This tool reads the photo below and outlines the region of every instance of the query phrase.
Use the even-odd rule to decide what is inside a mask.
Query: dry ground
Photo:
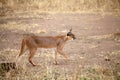
[[[0,75],[5,77],[3,78],[14,80],[67,80],[120,80],[120,33],[119,35],[120,29],[120,17],[111,15],[88,14],[49,14],[21,13],[16,13],[16,14],[3,17],[0,18],[0,61],[15,61],[15,56],[17,56],[19,52],[20,47],[22,38],[23,38],[24,34],[34,33],[34,34],[42,36],[47,35],[56,36],[54,35],[66,34],[67,31],[71,28],[73,29],[73,33],[75,34],[77,39],[72,41],[69,41],[66,45],[64,49],[66,53],[70,58],[70,60],[67,60],[67,63],[64,62],[64,58],[61,56],[58,57],[59,65],[54,65],[54,49],[39,49],[36,54],[34,58],[34,62],[37,64],[42,65],[34,67],[27,61],[29,52],[26,52],[22,57],[19,62],[17,62],[19,68],[18,70],[9,72],[5,74]]]

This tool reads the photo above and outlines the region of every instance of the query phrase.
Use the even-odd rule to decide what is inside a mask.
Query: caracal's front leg
[[[57,58],[57,50],[55,50],[55,65],[58,65]]]
[[[66,62],[68,62],[66,60],[68,60],[68,56],[66,56],[64,52],[63,52],[61,47],[58,47],[57,50],[57,52],[65,58],[65,63]]]

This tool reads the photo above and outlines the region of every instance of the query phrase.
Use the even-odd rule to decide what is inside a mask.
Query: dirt
[[[95,68],[97,73],[98,69],[99,71],[98,66],[102,72],[106,77],[107,74],[107,78],[104,79],[107,79],[112,80],[110,75],[115,76],[119,70],[116,71],[116,65],[120,64],[120,38],[116,39],[112,37],[114,33],[118,32],[119,33],[120,31],[120,17],[112,15],[89,14],[46,14],[44,15],[39,15],[43,17],[36,18],[38,17],[29,17],[25,18],[21,17],[16,17],[10,18],[12,17],[5,18],[1,18],[0,21],[0,25],[6,25],[11,23],[12,24],[19,25],[24,24],[22,25],[27,25],[28,29],[24,30],[14,29],[0,28],[0,48],[1,54],[5,54],[1,52],[7,49],[10,50],[18,50],[13,54],[11,53],[7,54],[7,53],[4,55],[10,55],[9,57],[13,59],[14,59],[17,54],[19,53],[21,42],[22,39],[24,34],[34,33],[37,35],[44,36],[48,35],[53,36],[62,34],[66,34],[66,33],[71,27],[73,30],[74,35],[75,33],[76,39],[72,41],[68,41],[64,48],[64,50],[69,57],[70,59],[65,62],[63,57],[61,56],[58,57],[59,65],[55,65],[54,62],[54,49],[39,49],[36,54],[33,61],[37,64],[42,65],[40,66],[33,67],[27,60],[29,52],[26,52],[22,57],[18,63],[18,65],[22,66],[23,64],[25,67],[27,76],[30,76],[29,72],[31,73],[35,73],[35,75],[43,75],[48,74],[47,71],[49,72],[50,70],[58,72],[58,77],[63,76],[64,74],[68,76],[70,80],[75,80],[72,78],[70,78],[70,76],[74,76],[74,74],[78,74],[80,76],[84,76],[90,78],[86,70],[88,70],[90,66],[91,69]],[[112,74],[108,71],[113,70],[116,74]],[[45,31],[41,32],[38,30],[43,30]],[[23,26],[18,26],[21,27],[25,27]],[[38,34],[37,31],[38,31],[40,32]],[[101,69],[100,67],[102,67],[102,71]],[[111,36],[108,35],[112,34],[111,35]],[[120,37],[119,35],[117,36]],[[97,70],[96,68],[97,65]]]

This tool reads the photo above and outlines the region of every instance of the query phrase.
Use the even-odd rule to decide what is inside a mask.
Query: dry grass
[[[93,39],[98,40],[105,39],[109,39],[114,40],[119,42],[120,40],[120,32],[115,32],[117,33],[114,33],[102,35],[92,36],[90,36],[86,39]]]
[[[86,12],[84,13],[89,12],[87,13],[96,12],[94,13],[99,12],[104,13],[108,12],[112,12],[113,14],[115,13],[119,14],[120,12],[120,1],[118,0],[101,0],[103,1],[99,0],[91,0],[93,1],[89,0],[48,0],[50,1],[46,0],[0,0],[1,11],[2,10],[4,11],[0,12],[4,14],[3,15],[10,11],[20,12],[18,11],[21,10],[25,12],[28,11],[32,11],[34,10],[36,12],[48,12],[46,13],[52,12],[53,14],[53,12],[57,13],[55,12],[59,13],[63,13],[66,12],[64,13],[70,12],[74,13],[78,12],[76,13]]]
[[[42,63],[38,62],[43,66],[33,68],[27,61],[27,56],[23,56],[23,58],[22,63],[18,63],[18,69],[10,71],[11,72],[6,72],[4,76],[1,75],[1,66],[0,69],[0,79],[19,80],[115,80],[117,74],[117,76],[120,76],[120,71],[119,73],[120,68],[111,66],[107,67],[108,66],[104,67],[103,65],[91,65],[87,66],[87,65],[83,68],[80,67],[79,64],[75,64],[75,68],[74,70],[73,68],[71,73],[68,68],[64,66],[64,67],[55,66],[52,64],[48,64],[53,58],[50,53],[52,52],[50,51],[47,50],[47,51],[40,55],[41,56],[37,55],[34,57],[41,57],[42,59],[45,63]],[[48,12],[63,13],[68,13],[66,12],[74,13],[89,12],[87,13],[99,12],[103,14],[107,12],[110,12],[119,14],[120,12],[120,1],[118,0],[0,0],[0,8],[1,10],[0,15],[5,15],[9,14],[9,11],[13,13],[13,12],[17,14],[22,13],[27,13],[27,15],[18,15],[19,18],[27,18],[37,16],[35,17],[43,18],[37,13],[45,12],[50,13]],[[20,30],[26,32],[28,31],[32,33],[44,33],[48,32],[44,29],[34,30],[34,28],[38,27],[38,24],[31,24],[31,26],[27,24],[12,22],[11,23],[3,24],[0,25],[0,30],[4,30],[5,29],[13,31],[14,30]],[[6,50],[1,51],[0,54],[0,60],[7,61],[12,61],[15,56],[17,55],[18,51],[19,50],[4,49]],[[86,39],[91,40],[89,39],[99,40],[109,38],[117,39],[120,40],[119,38],[119,34],[107,34],[109,35],[93,36],[91,38],[91,36]],[[120,51],[116,51],[111,53],[110,58],[113,56],[118,56],[120,53]],[[94,48],[99,47],[99,45],[94,44],[89,48]],[[12,15],[11,17],[16,17],[16,15]],[[61,31],[63,32],[67,32],[66,29],[65,31]],[[118,63],[118,61],[115,61],[115,63]],[[83,28],[87,30],[88,28]],[[102,57],[104,60],[104,55]],[[114,73],[116,70],[116,75]],[[83,38],[82,40],[85,39],[87,38]],[[92,27],[90,28],[91,30],[92,28]],[[31,12],[33,13],[28,13]],[[79,57],[82,58],[84,57]],[[35,14],[34,12],[35,10]],[[46,54],[47,52],[47,56]]]
[[[47,57],[46,62],[47,60],[46,64],[41,64],[45,66],[40,67],[36,67],[34,69],[31,65],[31,67],[26,65],[26,61],[24,60],[22,60],[22,65],[18,64],[18,66],[16,70],[12,70],[1,75],[0,74],[0,79],[1,79],[5,80],[3,79],[18,80],[16,79],[25,80],[30,80],[28,79],[35,80],[114,80],[118,79],[119,80],[119,77],[118,78],[115,77],[118,75],[119,76],[119,71],[116,75],[114,74],[115,70],[119,70],[119,68],[117,67],[113,67],[108,64],[110,66],[106,67],[105,67],[101,65],[88,65],[87,67],[87,64],[84,68],[80,68],[80,66],[79,66],[75,68],[73,73],[71,74],[67,68],[63,67],[61,67],[61,69],[58,67],[54,67],[56,66],[50,65],[48,64],[50,56],[46,56]],[[8,58],[14,54],[15,56],[18,51],[16,50],[6,49],[2,51],[1,50],[0,54],[3,53],[4,53],[4,55],[0,55],[1,57],[4,56],[3,58],[7,60]],[[113,55],[115,54],[115,55],[120,53],[119,51],[112,52],[112,56]],[[42,54],[41,56],[45,57],[45,55],[47,54]],[[0,70],[1,72],[1,67]],[[6,56],[7,55],[9,56]],[[10,59],[9,60],[10,62]]]
[[[20,30],[21,30],[25,31],[30,28],[29,25],[25,24],[21,24],[17,25],[17,24],[13,22],[14,23],[3,24],[1,25],[0,30],[4,29],[13,30],[17,30],[15,29]],[[23,26],[24,26],[24,27],[23,28]]]
[[[41,26],[42,25],[34,24],[30,24],[32,25],[26,24],[21,23],[23,22],[9,22],[11,23],[4,24],[0,24],[0,31],[3,30],[11,30],[15,32],[18,31],[18,30],[27,32],[36,34],[45,33],[47,32],[46,29],[40,28],[42,29],[34,29],[36,28]]]

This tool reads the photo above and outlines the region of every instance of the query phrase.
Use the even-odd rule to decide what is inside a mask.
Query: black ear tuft
[[[71,27],[70,32],[72,32],[72,28]]]

